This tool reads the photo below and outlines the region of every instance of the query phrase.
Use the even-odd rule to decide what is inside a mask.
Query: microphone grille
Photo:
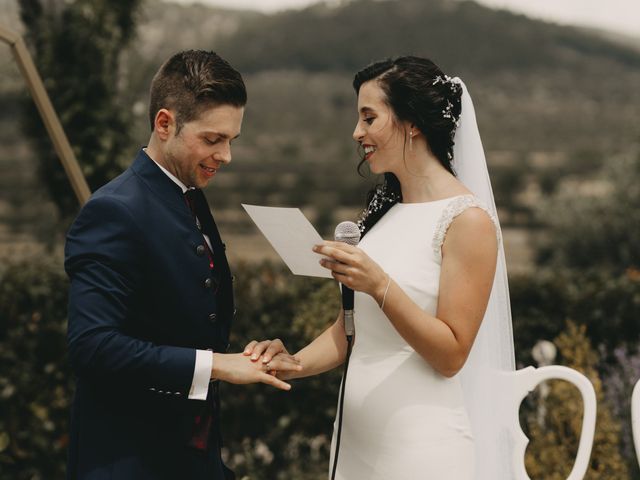
[[[361,234],[359,229],[357,225],[353,222],[349,221],[344,221],[337,225],[335,230],[334,237],[335,241],[343,242],[354,246],[359,244]]]

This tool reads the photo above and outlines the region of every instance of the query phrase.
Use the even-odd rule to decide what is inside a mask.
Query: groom
[[[222,380],[233,383],[263,382],[286,391],[290,386],[267,372],[301,369],[278,340],[270,353],[285,352],[266,366],[242,354],[227,354],[229,333],[234,313],[232,279],[221,239],[201,188],[205,187],[231,159],[231,142],[239,136],[247,95],[241,75],[214,52],[186,51],[172,56],[159,70],[151,83],[149,112],[152,132],[147,147],[140,150],[130,168],[93,194],[68,232],[65,253],[65,267],[70,279],[68,349],[77,380],[71,423],[68,478],[75,480],[226,480],[235,478],[221,461],[219,386]]]

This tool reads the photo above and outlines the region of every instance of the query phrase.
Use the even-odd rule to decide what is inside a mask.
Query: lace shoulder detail
[[[441,256],[441,248],[445,238],[448,229],[455,218],[469,208],[474,207],[480,208],[487,213],[496,228],[496,233],[499,244],[502,240],[502,236],[497,217],[491,213],[487,206],[474,196],[469,194],[457,197],[450,201],[444,209],[436,226],[432,243],[432,247],[435,254],[439,257]]]

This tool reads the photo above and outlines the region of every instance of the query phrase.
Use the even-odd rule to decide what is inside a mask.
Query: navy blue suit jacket
[[[180,188],[141,150],[132,166],[121,175],[97,191],[83,208],[68,233],[65,251],[65,268],[70,278],[68,342],[70,360],[77,377],[77,387],[72,410],[68,478],[75,480],[223,479],[225,469],[221,463],[218,423],[216,418],[209,452],[203,453],[188,446],[195,418],[206,407],[206,402],[187,399],[194,372],[196,349],[227,351],[230,325],[234,312],[231,276],[221,240],[208,209],[202,223],[211,240],[214,253],[215,269],[210,270],[202,233],[198,230]]]

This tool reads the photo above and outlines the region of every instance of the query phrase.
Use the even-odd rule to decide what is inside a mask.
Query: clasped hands
[[[303,367],[298,357],[289,353],[284,346],[281,340],[275,339],[276,340],[251,341],[245,348],[243,352],[244,356],[249,358],[252,363],[262,369],[268,374],[285,385],[289,385],[289,390],[291,386],[283,381],[297,377],[296,373],[302,371]]]
[[[254,341],[248,344],[242,353],[230,354],[213,353],[212,379],[217,379],[235,384],[264,383],[283,390],[291,390],[291,385],[282,380],[282,374],[302,371],[302,367],[298,358],[289,354],[280,339],[260,341]]]

